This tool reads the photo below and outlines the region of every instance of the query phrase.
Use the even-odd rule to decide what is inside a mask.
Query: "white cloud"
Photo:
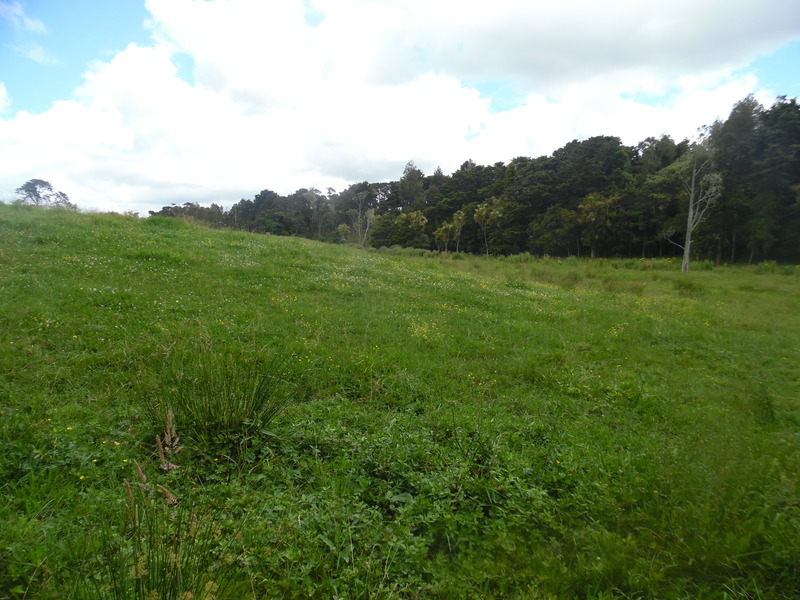
[[[644,67],[662,77],[672,77],[687,70],[693,71],[747,63],[755,53],[766,51],[797,36],[800,31],[800,5],[777,0],[756,5],[745,0],[736,1],[712,0],[701,3],[685,0],[657,4],[642,1],[610,0],[601,3],[584,0],[543,1],[515,0],[494,0],[489,6],[484,2],[405,2],[388,0],[377,5],[383,7],[381,18],[370,22],[370,26],[381,29],[379,46],[374,54],[373,73],[389,72],[402,81],[402,74],[414,75],[431,64],[459,78],[514,78],[529,91],[556,91],[566,83],[603,73],[616,73]],[[322,0],[325,6],[353,5],[349,0]],[[408,10],[398,11],[397,6],[405,6]]]
[[[9,96],[6,88],[4,84],[0,81],[0,115],[7,110],[11,103],[11,100]]]
[[[800,5],[779,0],[761,2],[676,0],[662,5],[632,0],[589,1],[465,0],[454,2],[419,0],[286,0],[278,3],[255,0],[147,0],[153,47],[129,46],[111,60],[90,65],[73,97],[36,116],[23,112],[0,121],[0,150],[6,175],[0,175],[0,189],[12,188],[32,177],[48,178],[82,207],[143,211],[186,201],[231,203],[268,187],[285,194],[306,186],[342,188],[352,181],[397,179],[409,158],[429,173],[439,164],[448,173],[469,157],[484,164],[549,153],[573,139],[603,134],[619,136],[628,144],[666,132],[679,139],[727,114],[733,104],[753,91],[763,103],[772,99],[744,69],[754,58],[800,36]],[[491,81],[504,81],[519,93],[518,106],[502,112],[492,111],[491,99],[478,90]],[[191,56],[195,65],[191,84],[180,78],[172,58],[177,52]],[[9,101],[0,88],[0,109]]]
[[[38,33],[45,33],[47,30],[46,26],[40,20],[27,16],[23,6],[19,1],[15,0],[10,1],[0,0],[0,18],[9,22],[15,29]]]
[[[60,64],[60,60],[51,54],[43,47],[37,44],[29,44],[22,46],[15,46],[14,49],[17,53],[37,63],[45,65],[56,65]]]

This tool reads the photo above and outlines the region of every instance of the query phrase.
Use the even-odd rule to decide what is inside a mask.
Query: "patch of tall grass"
[[[234,594],[234,569],[230,566],[238,559],[230,552],[236,552],[231,543],[233,536],[227,539],[222,537],[222,529],[198,506],[177,497],[163,485],[150,482],[141,467],[136,463],[137,474],[133,482],[124,480],[126,518],[122,524],[116,521],[99,523],[98,547],[84,567],[88,573],[73,584],[71,597],[77,600],[206,600],[230,597]]]
[[[290,359],[278,352],[253,354],[223,350],[196,348],[175,359],[168,370],[159,396],[149,402],[155,422],[163,422],[168,411],[172,410],[186,437],[198,448],[216,447],[220,444],[241,447],[247,444],[253,436],[264,435],[273,420],[292,402],[298,400],[289,377]]]

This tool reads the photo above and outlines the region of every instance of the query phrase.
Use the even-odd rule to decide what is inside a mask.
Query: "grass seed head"
[[[134,500],[132,490],[130,484],[127,480],[128,479],[123,479],[123,484],[125,488],[126,492],[126,495],[128,499],[130,506],[133,506],[134,502]]]
[[[167,502],[170,506],[174,506],[178,504],[178,499],[168,490],[160,484],[156,486],[164,495]]]
[[[146,483],[147,482],[147,478],[142,469],[139,463],[134,459],[135,468],[136,468],[137,475],[140,479],[142,483]]]

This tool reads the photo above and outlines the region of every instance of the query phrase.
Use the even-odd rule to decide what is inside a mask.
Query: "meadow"
[[[577,260],[524,255],[494,258],[387,249],[369,251],[299,239],[214,230],[169,218],[134,218],[0,204],[0,599],[115,598],[198,600],[249,598],[790,599],[800,591],[800,267],[770,263],[719,267],[699,262],[685,275],[672,260]]]

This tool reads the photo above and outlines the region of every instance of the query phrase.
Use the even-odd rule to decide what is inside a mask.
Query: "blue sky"
[[[550,153],[570,141],[594,135],[618,135],[629,145],[664,132],[681,139],[728,113],[735,102],[752,93],[766,106],[778,95],[800,97],[800,3],[783,0],[674,0],[661,6],[648,0],[492,0],[280,0],[0,0],[0,201],[13,198],[13,189],[33,177],[48,179],[82,207],[145,212],[173,202],[232,203],[266,188],[287,194],[301,187],[342,188],[355,181],[397,179],[409,159],[429,173],[439,166],[449,173],[468,158],[484,164]]]
[[[20,5],[32,23],[28,25],[16,19],[0,19],[0,78],[12,100],[11,109],[44,112],[57,100],[67,100],[81,81],[81,76],[92,61],[107,60],[133,43],[145,45],[151,43],[150,33],[143,26],[148,15],[142,0],[117,0],[109,1],[87,0],[33,0]],[[10,6],[15,3],[0,1],[0,5]]]
[[[766,87],[790,98],[800,97],[800,41],[795,41],[784,45],[768,55],[756,59],[747,67],[754,72],[760,84]]]

